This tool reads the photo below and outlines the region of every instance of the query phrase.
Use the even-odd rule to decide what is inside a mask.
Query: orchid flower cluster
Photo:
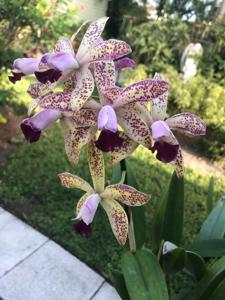
[[[39,58],[21,58],[14,60],[12,75],[8,78],[14,83],[26,75],[34,74],[38,82],[30,85],[28,92],[33,99],[28,111],[28,117],[21,122],[21,129],[26,139],[31,143],[38,141],[44,129],[59,118],[64,132],[65,149],[69,160],[72,164],[78,164],[81,149],[88,144],[89,164],[93,182],[93,187],[79,177],[66,173],[59,174],[63,187],[82,189],[85,193],[78,203],[76,210],[77,219],[81,220],[80,229],[87,232],[95,214],[97,208],[100,202],[107,214],[115,236],[121,245],[125,244],[128,232],[128,221],[126,213],[119,202],[128,206],[145,204],[150,197],[122,183],[105,187],[104,172],[104,162],[102,152],[109,152],[111,164],[115,164],[126,158],[141,144],[152,152],[156,152],[156,158],[164,163],[170,163],[174,166],[178,176],[183,176],[183,160],[180,145],[172,131],[180,131],[194,136],[205,134],[206,126],[204,122],[195,115],[188,113],[180,113],[166,119],[167,100],[169,84],[157,73],[153,79],[148,79],[137,82],[126,87],[121,87],[117,85],[118,74],[123,68],[135,68],[135,61],[125,56],[131,53],[131,48],[126,42],[114,39],[103,40],[101,36],[108,18],[104,17],[91,23],[85,33],[78,49],[74,50],[73,43],[80,29],[70,39],[62,38],[57,42],[54,49]],[[38,106],[42,109],[38,113],[32,114]],[[96,100],[96,90],[99,95]]]

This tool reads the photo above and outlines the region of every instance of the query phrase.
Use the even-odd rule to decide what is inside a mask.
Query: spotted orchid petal
[[[105,61],[116,59],[121,57],[131,52],[131,49],[129,45],[123,41],[111,39],[106,41],[101,40],[88,51],[83,57],[78,60],[79,64],[82,65],[93,62],[98,61],[102,61],[107,60]]]
[[[86,52],[87,53],[93,46],[95,44],[99,41],[99,39],[105,27],[105,25],[108,19],[108,17],[102,17],[97,20],[92,22],[88,28],[82,40],[79,48],[76,55],[77,60],[80,62],[80,61]]]
[[[182,131],[183,133],[187,133],[195,136],[200,135],[205,135],[206,131],[206,124],[203,120],[192,114],[188,113],[179,113],[181,114],[177,114],[167,119],[166,122],[169,126],[171,129],[176,130]]]
[[[151,100],[151,114],[154,122],[155,121],[160,120],[164,120],[166,116],[167,104],[168,98],[168,94],[166,91],[165,93],[161,95],[156,98]],[[156,73],[154,77],[155,80],[163,80],[162,76],[160,74]]]
[[[111,61],[102,61],[98,62],[95,62],[90,65],[92,66],[94,71],[94,75],[97,87],[99,92],[101,93],[106,89],[111,88],[109,87],[114,87],[116,82],[116,75],[114,63]]]
[[[92,142],[89,144],[88,151],[88,159],[89,167],[93,183],[94,189],[97,193],[101,193],[104,189],[105,183],[104,158],[102,152],[95,146],[94,142]]]
[[[115,87],[108,88],[102,91],[104,96],[105,97],[103,98],[107,100],[107,103],[113,104],[114,107],[116,107],[115,103],[117,102],[120,97],[121,94],[123,90],[123,88],[115,86]]]
[[[76,85],[76,74],[74,73],[72,74],[68,77],[64,83],[64,91],[66,92],[70,92],[70,93],[75,89]]]
[[[100,131],[104,129],[106,129],[112,132],[117,132],[117,117],[115,112],[113,108],[109,105],[104,105],[99,112],[98,117],[98,128]]]
[[[132,51],[130,47],[126,42],[118,40],[112,39],[106,41],[102,41],[98,43],[88,52],[81,58],[78,61],[80,65],[95,61],[102,60],[111,60],[119,58],[124,56],[128,54]]]
[[[58,110],[62,112],[71,111],[71,94],[66,92],[56,92],[58,93],[53,93],[46,96],[39,100],[39,104],[42,108],[53,109]]]
[[[115,107],[120,107],[130,103],[141,102],[146,102],[152,99],[156,98],[165,93],[168,89],[168,83],[164,80],[156,80],[152,79],[154,80],[143,80],[135,83],[123,89],[118,100],[112,105]]]
[[[39,70],[39,66],[40,58],[19,58],[15,60],[13,64],[13,69],[17,70],[26,75],[33,74],[34,72]]]
[[[38,99],[38,98],[42,97],[42,92],[45,86],[44,84],[40,83],[33,83],[35,84],[31,84],[28,89],[28,91],[27,91],[30,96],[34,99]]]
[[[169,137],[171,133],[171,131],[169,127],[165,121],[158,120],[160,121],[156,121],[151,125],[152,135],[153,139],[158,139],[162,137],[167,137],[165,136]]]
[[[76,86],[71,95],[71,104],[73,111],[78,111],[90,97],[94,89],[94,80],[90,70],[89,71],[88,66],[84,66],[77,71],[76,76],[77,79]]]
[[[98,207],[98,205],[101,199],[99,195],[96,193],[94,193],[87,197],[87,198],[81,206],[78,214],[76,218],[77,219],[82,219],[86,225],[88,225],[92,222]]]
[[[42,110],[31,117],[23,120],[20,125],[22,131],[27,141],[31,143],[38,141],[40,137],[42,131],[46,129],[48,126],[59,118],[61,114],[59,111],[55,110],[48,109],[44,109]]]
[[[131,139],[126,135],[123,133],[120,134],[120,135],[122,139],[122,143],[120,146],[114,147],[114,149],[110,151],[110,160],[112,164],[115,164],[126,158],[138,147],[138,143],[137,143]]]
[[[174,166],[175,170],[176,173],[178,177],[182,177],[184,174],[183,158],[182,152],[180,148],[179,149],[177,155],[175,159],[176,160],[171,161],[171,164]]]
[[[79,215],[80,211],[81,208],[87,199],[90,195],[94,194],[94,192],[88,192],[84,194],[79,200],[76,205],[75,211],[76,215]]]
[[[86,181],[79,177],[75,175],[71,174],[67,172],[65,172],[58,175],[60,179],[62,186],[66,187],[67,188],[75,188],[80,189],[88,193],[94,193],[94,192],[91,186]]]
[[[105,152],[110,152],[115,150],[115,148],[119,148],[121,147],[123,143],[123,139],[121,137],[118,132],[115,133],[111,131],[107,130],[102,130],[99,136],[97,141],[95,143],[96,147],[102,151]]]
[[[128,219],[126,213],[123,208],[117,201],[110,199],[105,199],[100,202],[102,206],[106,212],[109,219],[110,225],[111,223],[112,230],[116,238],[120,245],[125,245],[127,239],[128,231]]]
[[[71,115],[71,119],[75,126],[78,127],[90,127],[97,126],[97,115],[96,111],[95,111],[91,109],[86,108],[82,108],[77,112],[73,112],[69,115]]]
[[[79,67],[78,63],[74,56],[70,53],[64,52],[53,52],[49,54],[45,57],[45,58],[47,65],[51,68],[61,71],[61,72],[71,70],[78,69]]]
[[[143,145],[149,149],[152,145],[152,141],[151,134],[149,127],[135,111],[131,109],[130,110],[121,108],[117,110],[118,122],[123,129],[126,135],[128,136],[137,143]]]
[[[116,200],[126,205],[131,206],[139,206],[143,205],[148,202],[149,198],[150,200],[150,195],[137,191],[136,189],[125,184],[116,184],[108,186],[107,186],[101,196],[103,199],[107,199],[107,198]]]
[[[79,161],[80,154],[83,147],[87,144],[93,139],[95,138],[95,135],[97,131],[97,127],[82,127],[76,128],[76,124],[75,124],[68,119],[70,118],[64,118],[61,120],[61,124],[64,131],[64,136],[65,150],[69,160],[72,164],[77,164]]]
[[[126,68],[135,68],[136,66],[136,65],[135,61],[127,57],[125,57],[120,59],[119,59],[114,62],[116,70],[120,70]]]
[[[156,121],[160,120],[164,120],[166,115],[167,105],[168,94],[166,91],[165,93],[161,95],[155,99],[151,100],[151,115],[153,120]]]
[[[60,38],[57,42],[54,49],[55,52],[61,52],[68,53],[72,55],[74,55],[73,45],[72,44],[70,40],[64,37],[62,38]]]

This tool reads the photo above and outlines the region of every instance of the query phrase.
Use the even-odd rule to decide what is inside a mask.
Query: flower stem
[[[129,220],[129,224],[128,235],[130,250],[133,253],[135,253],[137,249],[136,248],[136,243],[134,230],[134,226],[132,213],[132,209],[129,207],[128,206]]]
[[[164,240],[161,240],[161,241],[158,252],[157,257],[158,261],[159,261],[161,256],[164,243]]]
[[[136,244],[135,235],[133,219],[132,211],[131,207],[127,207],[126,205],[125,209],[128,216],[129,224],[128,235],[130,251],[133,253],[137,252],[136,251]],[[127,173],[126,162],[124,158],[120,163],[120,167],[121,167],[122,174],[125,172],[124,184],[129,184],[128,179]]]

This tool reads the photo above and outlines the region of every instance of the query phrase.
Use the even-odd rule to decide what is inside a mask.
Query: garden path
[[[7,300],[103,300],[119,300],[120,298],[114,288],[104,280],[105,279],[91,269],[86,265],[57,244],[0,207],[0,299]]]

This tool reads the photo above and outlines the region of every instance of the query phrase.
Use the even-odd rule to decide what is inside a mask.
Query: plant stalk
[[[130,251],[133,253],[136,253],[136,244],[134,228],[133,218],[132,214],[132,210],[129,206],[128,208],[129,218],[129,224],[128,235]]]
[[[136,243],[135,236],[134,225],[133,220],[132,211],[131,207],[127,206],[125,206],[125,210],[128,216],[129,224],[128,232],[128,236],[130,251],[133,253],[137,252],[136,251]],[[125,173],[124,184],[129,184],[127,178],[127,173],[126,162],[124,158],[120,163],[120,164],[122,175],[124,171]]]

